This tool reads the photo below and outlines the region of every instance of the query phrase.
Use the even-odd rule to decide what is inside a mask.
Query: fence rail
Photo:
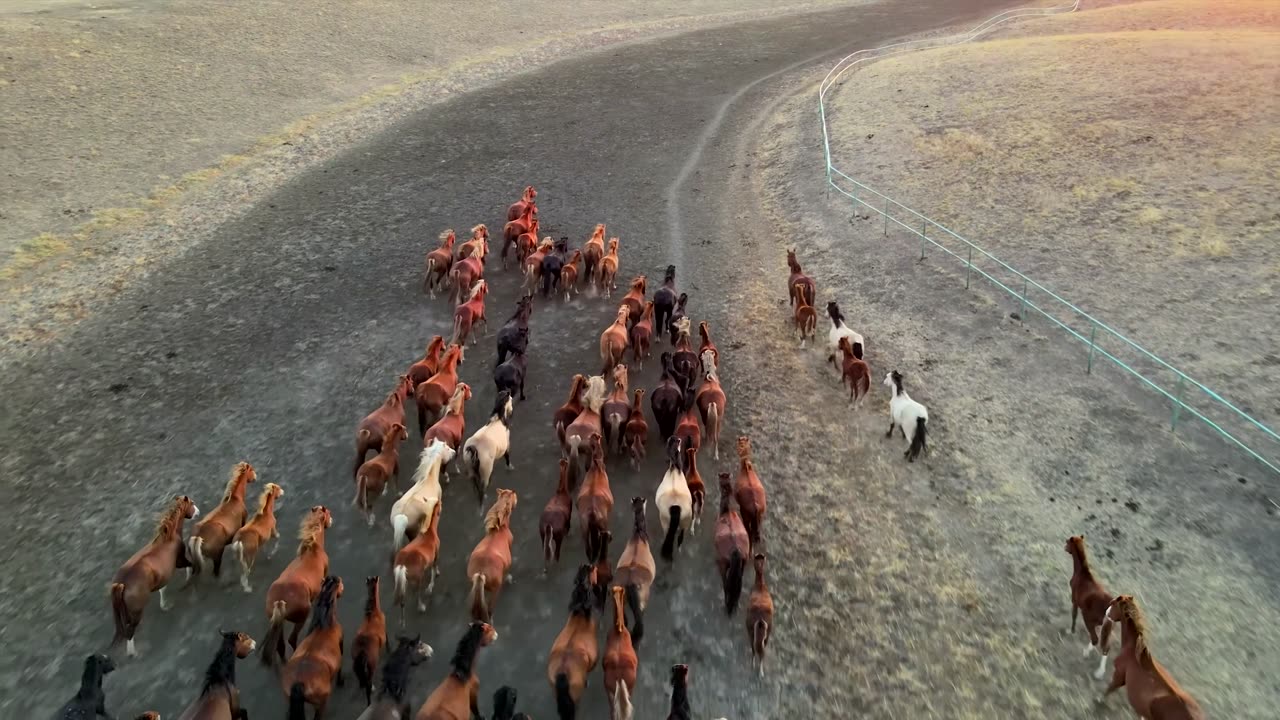
[[[830,188],[883,218],[883,233],[887,238],[891,227],[901,228],[920,240],[921,260],[932,247],[965,266],[965,285],[968,289],[975,274],[1019,302],[1019,319],[1024,323],[1030,314],[1044,318],[1087,346],[1086,372],[1092,372],[1096,356],[1107,359],[1168,400],[1171,406],[1170,430],[1176,430],[1184,412],[1198,419],[1275,473],[1280,474],[1280,461],[1269,460],[1263,453],[1275,455],[1280,447],[1280,436],[1233,403],[1164,360],[1098,318],[1085,311],[960,234],[863,183],[834,166],[826,106],[827,94],[846,72],[865,63],[898,54],[968,42],[1011,20],[1073,12],[1078,8],[1079,2],[1051,8],[1026,8],[1007,11],[993,17],[965,33],[944,37],[902,42],[852,53],[831,68],[819,87],[819,111],[823,134],[826,179]]]

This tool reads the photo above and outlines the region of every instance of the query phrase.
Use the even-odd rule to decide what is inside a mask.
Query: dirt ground
[[[929,406],[932,453],[924,463],[903,464],[900,442],[884,440],[887,394],[879,385],[864,414],[823,407],[781,433],[797,477],[818,457],[847,457],[848,476],[827,488],[781,483],[775,499],[790,542],[773,550],[776,568],[798,567],[814,547],[824,547],[831,571],[820,577],[780,576],[791,589],[786,631],[814,639],[783,662],[797,682],[819,670],[836,646],[822,639],[831,632],[850,634],[861,652],[848,687],[826,687],[828,708],[878,717],[1130,717],[1122,696],[1099,708],[1094,702],[1105,685],[1088,677],[1095,663],[1081,657],[1084,634],[1071,634],[1066,536],[1085,533],[1100,574],[1113,592],[1134,593],[1149,612],[1154,652],[1212,717],[1269,718],[1280,696],[1271,668],[1280,666],[1280,605],[1277,601],[1277,479],[1198,425],[1168,432],[1168,409],[1123,373],[1105,365],[1085,374],[1082,351],[1047,323],[1012,321],[1013,305],[987,287],[965,291],[963,268],[920,256],[906,232],[889,232],[823,189],[821,131],[814,119],[817,84],[805,81],[759,121],[759,143],[742,148],[737,180],[754,186],[764,217],[743,226],[757,260],[743,264],[742,296],[782,296],[784,246],[794,246],[819,283],[820,302],[838,298],[853,326],[865,334],[874,377],[899,369],[912,396]],[[969,103],[946,101],[936,93],[955,66],[914,57],[903,63],[928,63],[943,79],[873,72],[853,74],[845,84],[846,127],[870,130],[839,135],[852,166],[929,213],[948,196],[954,205],[980,187],[993,211],[960,226],[1057,283],[1078,291],[1089,281],[1023,238],[1016,209],[1045,212],[1025,190],[1003,184],[1016,174],[994,159],[971,160],[959,188],[960,170],[924,153],[933,147],[908,129],[894,147],[860,148],[867,133],[891,133],[879,112],[920,112],[915,103],[886,104],[881,88],[929,86],[918,104],[972,109],[981,88],[1003,92],[1004,85],[977,80],[961,88]],[[759,363],[743,370],[741,386],[767,388],[782,376],[802,407],[831,406],[837,381],[822,370],[820,353],[798,353],[784,329],[785,301],[747,314],[739,327],[778,327]],[[1214,273],[1218,263],[1239,261],[1241,277],[1269,251],[1260,239],[1225,231],[1231,254],[1209,258],[1193,243],[1180,254],[1168,237],[1143,242],[1115,233],[1128,252],[1192,275],[1194,262]],[[1120,155],[1106,169],[1083,143],[1059,154],[1083,154],[1077,173],[1140,178],[1144,206],[1160,206],[1186,226],[1194,215],[1145,184],[1170,180],[1133,155]],[[1142,290],[1146,267],[1115,252],[1091,272],[1104,314],[1141,302],[1120,294],[1127,282]],[[1191,327],[1184,307],[1157,303],[1144,314],[1143,337],[1154,345]],[[1233,193],[1243,219],[1272,195],[1265,172],[1250,167],[1223,191]],[[1099,196],[1090,215],[1050,206],[1083,224],[1099,214],[1133,223],[1126,204]],[[1070,193],[1069,168],[1048,149],[1029,143],[1051,176]],[[1207,384],[1226,385],[1221,369],[1248,367],[1254,352],[1225,353],[1228,357],[1205,372]],[[1266,326],[1231,337],[1229,319],[1194,326],[1196,332],[1239,345]],[[1060,134],[1079,118],[1071,113],[1050,123],[1025,91],[1018,107]],[[1197,121],[1174,102],[1149,119],[1152,127]],[[1197,148],[1200,177],[1177,181],[1195,185],[1216,177],[1213,149]],[[1153,111],[1157,87],[1139,84],[1128,116]],[[1246,399],[1275,398],[1275,379],[1259,372]],[[1210,136],[1238,151],[1251,124]],[[1053,238],[1079,252],[1084,233],[1068,227]],[[987,142],[1007,155],[1022,150],[994,129]],[[1091,84],[1063,89],[1088,99],[1101,84],[1090,71]],[[1259,274],[1221,292],[1263,288]],[[1240,98],[1246,79],[1237,74],[1223,88]],[[745,428],[778,423],[763,415],[740,419]],[[1014,80],[1035,70],[1009,62],[1004,69]],[[1009,116],[991,117],[996,130],[1022,121]],[[854,538],[842,549],[821,541],[830,536]],[[1210,295],[1227,283],[1200,281],[1196,286]],[[1109,67],[1129,81],[1134,69]],[[1265,63],[1266,51],[1250,55],[1250,62]]]

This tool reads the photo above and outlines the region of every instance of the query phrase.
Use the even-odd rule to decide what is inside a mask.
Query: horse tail
[[[908,460],[913,461],[919,456],[921,452],[927,449],[926,430],[926,418],[917,416],[915,430],[907,454]]]
[[[765,643],[767,639],[768,623],[762,619],[757,619],[752,627],[752,652],[759,658],[763,658],[765,650]]]
[[[203,548],[204,542],[203,538],[197,535],[192,535],[187,542],[186,548],[188,559],[190,563],[198,573],[203,574],[208,569],[206,564],[207,560],[203,552]]]
[[[858,389],[858,394],[860,397],[868,394],[870,389],[870,372],[869,367],[865,367],[861,377],[856,382]]]
[[[630,701],[629,694],[625,681],[619,680],[615,687],[613,697],[617,720],[631,720],[633,713],[633,707]]]
[[[305,685],[301,682],[295,682],[290,688],[287,720],[306,720],[305,715],[306,704],[305,691]]]
[[[356,496],[353,500],[353,505],[363,511],[368,511],[368,501],[366,495],[367,480],[365,473],[360,473],[357,478]]]
[[[628,583],[625,587],[625,596],[627,604],[634,617],[634,622],[630,633],[633,647],[638,648],[640,642],[644,634],[643,611],[641,605],[638,585],[634,583]]]
[[[483,493],[483,488],[480,487],[480,460],[478,451],[474,445],[467,444],[464,449],[468,469],[472,474],[473,479],[479,492]],[[481,501],[483,501],[483,494],[481,494]]]
[[[286,601],[280,600],[273,604],[268,630],[264,635],[261,647],[261,659],[263,664],[269,667],[273,667],[277,659],[278,648],[283,645],[284,635],[284,627],[287,605]],[[292,709],[289,716],[292,717]]]
[[[455,317],[453,334],[451,342],[453,344],[458,344],[461,331],[461,327],[462,321],[460,315]]]
[[[554,535],[551,527],[547,524],[543,524],[539,529],[544,553],[544,562],[549,563],[553,560],[555,549],[555,544]]]
[[[564,672],[560,672],[555,677],[555,690],[557,710],[560,720],[574,720],[576,716],[576,703],[572,697],[571,692],[568,675]]]
[[[717,444],[716,452],[718,453],[719,419],[719,414],[718,403],[712,401],[708,407],[707,413],[706,432],[709,439],[713,442]]]
[[[394,602],[403,609],[405,599],[407,592],[407,569],[405,565],[397,564],[394,568]]]
[[[475,619],[487,621],[490,617],[485,596],[485,590],[486,578],[484,574],[480,573],[476,573],[472,575],[472,582],[469,597],[469,603],[474,620]]]
[[[393,542],[397,551],[403,548],[407,541],[407,534],[408,516],[402,513],[395,515],[392,521],[393,525]]]
[[[110,587],[110,599],[112,608],[115,632],[112,642],[113,647],[128,639],[130,629],[132,625],[132,621],[125,598],[125,592],[126,586],[122,583],[113,583]]]
[[[672,505],[669,511],[670,522],[661,549],[661,555],[665,560],[669,561],[673,560],[675,543],[676,537],[679,530],[682,508],[678,505]]]
[[[426,275],[424,279],[423,288],[424,292],[428,291],[436,274],[436,267],[435,258],[429,256],[427,259]]]
[[[864,348],[862,342],[853,342],[852,345],[852,349],[854,356],[858,359],[863,359]]]
[[[733,616],[738,606],[743,585],[745,561],[739,549],[735,547],[732,552],[724,584],[725,609],[728,616]]]

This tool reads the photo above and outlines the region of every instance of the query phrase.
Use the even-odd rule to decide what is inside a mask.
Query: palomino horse
[[[465,433],[465,403],[473,396],[470,386],[465,383],[458,383],[448,405],[445,414],[424,433],[423,446],[429,446],[438,439],[456,452],[460,446]]]
[[[513,396],[517,395],[521,401],[525,400],[525,381],[527,373],[527,356],[524,350],[520,349],[513,352],[511,356],[504,362],[495,367],[493,375],[495,386],[499,393],[505,392]],[[528,329],[523,329],[519,331],[527,344]]]
[[[656,575],[656,565],[650,548],[646,522],[646,501],[641,497],[634,497],[631,502],[634,520],[632,536],[624,547],[614,574],[614,582],[625,590],[627,602],[634,618],[634,622],[630,632],[632,641],[637,648],[643,635],[643,611],[647,604],[651,587]]]
[[[442,510],[442,502],[436,502],[429,517],[425,519],[415,538],[397,552],[393,562],[393,575],[395,580],[394,600],[400,611],[400,627],[405,626],[405,600],[411,586],[416,591],[418,612],[426,612],[425,596],[433,593],[435,580],[439,573],[438,563],[440,546],[439,521]]]
[[[1106,614],[1107,618],[1121,625],[1121,649],[1115,661],[1113,677],[1102,697],[1104,701],[1113,691],[1125,686],[1129,704],[1139,717],[1151,720],[1203,720],[1205,716],[1199,705],[1152,655],[1147,642],[1147,629],[1144,614],[1131,595],[1119,595],[1112,603]]]
[[[1069,537],[1066,542],[1065,550],[1073,559],[1073,573],[1069,584],[1071,592],[1072,612],[1071,632],[1075,632],[1078,615],[1082,614],[1090,642],[1084,649],[1084,656],[1094,651],[1102,658],[1093,678],[1101,680],[1104,675],[1112,623],[1107,616],[1107,611],[1114,598],[1096,577],[1091,568],[1083,535]]]
[[[653,326],[659,338],[666,334],[669,321],[675,309],[678,297],[675,283],[676,269],[675,265],[668,265],[665,271],[662,285],[656,289],[653,298],[655,317]]]
[[[604,464],[604,453],[600,435],[594,432],[590,438],[591,461],[576,500],[576,505],[584,540],[588,562],[596,562],[604,550],[604,536],[608,531],[613,498]]]
[[[697,468],[696,459],[698,447],[688,447],[684,449],[686,456],[685,471],[687,484],[689,488],[692,501],[692,516],[690,530],[690,535],[696,535],[697,530],[700,525],[701,517],[704,508],[706,492],[705,485]]]
[[[387,643],[386,618],[380,606],[380,577],[375,575],[366,578],[367,595],[362,622],[355,638],[352,651],[352,665],[358,684],[366,692],[366,705],[371,705],[374,675],[377,669],[381,654]]]
[[[543,576],[548,575],[550,564],[559,562],[561,546],[570,529],[573,507],[573,500],[569,492],[569,461],[561,457],[559,464],[559,476],[556,490],[545,506],[539,521],[539,534],[544,557]]]
[[[891,389],[892,397],[890,404],[891,423],[885,437],[891,437],[896,424],[909,444],[907,449],[903,456],[911,463],[923,452],[927,450],[926,428],[929,415],[925,406],[915,401],[905,392],[902,382],[903,375],[894,369],[885,377],[883,384]]]
[[[745,622],[753,661],[753,669],[758,668],[759,676],[764,678],[764,665],[767,646],[772,633],[774,608],[770,592],[765,579],[765,554],[757,553],[754,557],[755,582],[750,594]]]
[[[134,638],[151,593],[159,591],[161,611],[172,607],[166,596],[167,586],[184,552],[182,532],[185,520],[197,517],[199,510],[189,496],[176,496],[166,511],[161,515],[151,541],[127,560],[112,577],[109,594],[115,629],[112,647],[117,646],[122,641],[126,642],[128,657],[137,656]]]
[[[739,456],[739,469],[734,488],[735,497],[753,550],[760,544],[762,527],[767,508],[766,491],[755,470],[751,455],[752,450],[749,438],[741,435],[737,442],[737,452]]]
[[[604,293],[606,298],[611,298],[612,291],[616,289],[616,276],[619,269],[619,239],[615,236],[608,241],[608,250],[600,260],[597,273],[599,289]]]
[[[472,623],[458,644],[451,660],[451,671],[434,690],[415,715],[415,720],[470,720],[480,716],[478,702],[479,681],[474,668],[480,648],[491,644],[497,640],[498,634],[490,624],[476,621]]]
[[[629,420],[631,407],[628,395],[628,372],[625,364],[619,364],[613,368],[614,388],[602,406],[603,435],[606,449],[610,455],[621,450],[624,427]]]
[[[373,503],[384,494],[388,480],[393,480],[399,490],[399,444],[409,437],[404,423],[396,422],[389,427],[383,438],[382,447],[379,453],[362,464],[356,475],[356,493],[352,504],[367,516],[368,525],[372,527],[375,522]]]
[[[584,268],[584,274],[589,288],[598,285],[598,274],[600,262],[604,255],[604,238],[607,227],[603,224],[598,224],[590,237],[583,246]]]
[[[787,250],[787,261],[790,271],[788,282],[788,290],[790,297],[790,305],[795,306],[798,300],[803,300],[811,306],[815,305],[816,286],[812,278],[805,274],[797,260],[795,248]]]
[[[343,593],[343,583],[339,577],[325,576],[315,600],[307,633],[283,668],[280,679],[282,689],[289,702],[288,719],[293,720],[304,720],[305,705],[310,704],[315,710],[313,717],[319,720],[323,715],[331,695],[334,682],[342,686],[342,662],[343,630],[338,618],[337,601]]]
[[[233,467],[221,501],[212,511],[194,525],[186,546],[188,560],[195,573],[204,574],[211,570],[214,577],[220,577],[222,562],[225,549],[248,518],[245,500],[248,484],[256,481],[257,475],[253,467],[247,462],[240,462]]]
[[[284,622],[290,622],[294,625],[289,638],[289,645],[297,649],[299,635],[310,613],[311,603],[318,597],[329,568],[329,560],[324,545],[325,530],[333,524],[330,511],[323,506],[313,506],[303,520],[299,532],[300,543],[295,557],[269,588],[266,599],[266,612],[269,622],[269,627],[259,651],[263,664],[271,666],[285,659]]]
[[[604,687],[611,711],[611,720],[631,720],[634,712],[630,697],[636,685],[638,666],[637,655],[625,622],[624,597],[624,588],[614,585],[612,590],[614,621],[607,636],[605,652],[602,665],[605,679]]]
[[[457,367],[462,362],[462,347],[452,344],[445,352],[439,364],[437,372],[427,380],[417,386],[414,391],[414,395],[418,413],[418,427],[420,433],[425,433],[428,427],[428,417],[433,424],[437,420],[454,394],[458,381]]]
[[[602,419],[600,413],[606,396],[604,376],[593,376],[587,379],[586,386],[582,393],[583,410],[565,430],[565,444],[567,448],[567,456],[571,464],[571,476],[570,487],[574,486],[583,469],[583,463],[590,459],[590,455],[583,456],[582,452],[592,435],[602,435]]]
[[[489,233],[486,224],[479,224],[470,229],[471,238],[457,247],[455,261],[463,260],[472,257],[479,257],[483,263],[484,259],[488,252],[488,245]]]
[[[630,344],[632,351],[633,362],[635,362],[638,370],[643,370],[644,361],[651,356],[651,348],[654,324],[654,303],[650,301],[645,303],[639,320],[632,327],[630,333]]]
[[[737,608],[742,590],[746,558],[751,555],[750,540],[741,518],[733,507],[733,488],[729,473],[723,472],[719,474],[720,508],[714,531],[714,544],[717,564],[721,577],[727,616],[732,616]]]
[[[710,335],[709,324],[705,321],[701,321],[699,325],[700,342],[697,354],[702,364],[702,370],[704,374],[708,372],[709,368],[718,370],[720,357],[718,350]],[[710,358],[706,353],[711,352]]]
[[[206,671],[199,697],[182,713],[178,720],[234,720],[248,717],[247,712],[240,706],[240,697],[235,675],[236,660],[248,657],[256,647],[255,641],[244,632],[220,632],[221,643],[218,651]]]
[[[561,268],[560,277],[560,286],[564,291],[565,303],[570,302],[572,293],[576,291],[579,277],[579,267],[583,261],[583,254],[581,250],[574,250],[574,252]]]
[[[442,489],[440,481],[441,468],[455,457],[455,451],[438,439],[424,448],[420,454],[418,467],[413,478],[413,484],[392,507],[390,517],[393,530],[393,547],[398,551],[410,539],[409,531],[415,532],[431,515],[433,508],[442,499]]]
[[[376,702],[367,707],[357,720],[409,720],[411,709],[407,699],[409,678],[412,667],[419,665],[433,655],[432,648],[420,640],[420,635],[413,638],[400,636],[394,649],[383,666],[382,677]]]
[[[646,298],[647,277],[642,274],[633,279],[629,290],[621,301],[621,305],[626,306],[630,313],[628,320],[632,326],[639,321],[644,309]]]
[[[485,310],[485,298],[488,292],[488,285],[486,280],[480,279],[471,287],[466,301],[456,306],[454,314],[454,334],[451,342],[465,348],[467,340],[471,338],[473,346],[478,344],[478,337],[472,337],[473,326],[478,323],[483,323],[487,332],[488,328]]]
[[[553,422],[562,451],[562,456],[567,458],[569,449],[566,442],[565,431],[578,417],[583,411],[582,396],[587,384],[587,377],[581,374],[575,374],[572,381],[570,393],[564,404],[554,412]]]
[[[252,588],[249,579],[258,553],[270,538],[274,542],[266,557],[272,557],[279,543],[279,534],[274,510],[278,501],[284,494],[282,488],[274,483],[267,483],[259,499],[258,508],[252,519],[236,532],[228,549],[238,561],[241,570],[240,583],[245,593],[252,593]]]
[[[353,481],[369,451],[380,451],[383,439],[392,424],[397,422],[404,423],[404,401],[414,389],[411,381],[407,375],[400,375],[395,387],[380,406],[360,421],[356,434],[356,454],[352,469]]]
[[[456,304],[462,304],[469,298],[474,286],[484,279],[484,264],[487,251],[487,243],[482,243],[474,254],[468,257],[455,261],[450,273],[450,277],[453,287],[450,296],[450,301]]]
[[[659,332],[665,332],[670,335],[671,344],[674,346],[678,337],[678,325],[680,320],[687,318],[687,307],[688,297],[687,293],[681,293],[677,299],[676,305],[668,320],[666,328],[659,328]]]
[[[849,387],[851,404],[858,408],[869,393],[870,383],[870,369],[868,364],[859,357],[848,337],[841,337],[838,342],[838,348],[841,352],[843,358],[841,383]]]
[[[607,376],[613,368],[624,361],[625,353],[629,343],[627,322],[629,311],[625,306],[619,306],[615,320],[602,334],[599,342],[601,360],[603,368],[601,374]]]
[[[502,364],[506,359],[508,354],[516,351],[523,352],[527,351],[529,322],[533,309],[532,295],[524,295],[517,302],[515,311],[512,315],[497,332],[497,363]]]
[[[806,298],[806,286],[799,281],[792,289],[792,296],[795,301],[794,316],[794,322],[801,341],[800,348],[805,348],[807,339],[816,339],[817,314],[816,309]]]
[[[672,666],[671,673],[671,679],[672,689],[670,701],[670,711],[667,720],[692,720],[691,707],[688,692],[688,681],[689,667],[683,663]]]
[[[517,503],[516,492],[498,488],[496,501],[484,518],[485,534],[469,556],[466,570],[470,588],[468,604],[472,619],[477,621],[492,622],[495,606],[504,583],[508,580],[512,559],[511,551],[513,536],[510,527],[510,517]]]
[[[659,383],[650,396],[651,407],[659,429],[660,437],[664,443],[673,436],[679,416],[684,406],[684,394],[672,371],[672,353],[664,352],[660,357],[662,372]]]
[[[410,379],[413,389],[416,390],[417,386],[426,381],[439,370],[441,356],[446,344],[442,335],[434,335],[430,341],[422,359],[415,362],[407,371],[407,375]]]
[[[439,235],[440,245],[427,254],[425,264],[423,287],[423,293],[429,293],[433,299],[436,295],[436,289],[443,285],[449,274],[454,260],[453,251],[456,238],[454,230],[448,229]]]
[[[101,685],[106,675],[114,671],[116,663],[109,657],[102,654],[88,655],[84,663],[79,689],[74,697],[64,704],[54,716],[54,720],[91,720],[98,715],[111,720],[112,717],[105,708],[105,695]]]
[[[554,692],[559,715],[562,719],[573,719],[576,714],[576,707],[585,688],[588,677],[595,667],[599,658],[596,617],[592,606],[592,586],[594,582],[594,570],[591,564],[582,564],[577,571],[569,606],[569,617],[554,642],[550,654],[547,671],[548,681]]]
[[[713,350],[704,350],[701,354],[705,382],[696,390],[695,401],[700,413],[707,441],[713,446],[713,458],[719,461],[719,451],[721,424],[727,412],[727,398],[718,378],[718,361]]]
[[[657,490],[655,500],[664,534],[664,539],[660,554],[666,561],[672,561],[677,544],[682,545],[685,532],[690,529],[693,515],[692,508],[692,497],[682,465],[682,444],[680,438],[673,436],[667,443],[668,467]]]
[[[507,221],[515,220],[525,214],[528,207],[535,206],[536,202],[537,190],[531,185],[525,187],[522,193],[520,200],[514,203],[509,207],[507,215]]]
[[[629,413],[629,417],[624,432],[622,444],[624,450],[628,452],[633,469],[638,471],[641,460],[645,457],[646,452],[645,448],[648,432],[648,425],[643,415],[642,403],[645,392],[644,388],[636,388],[634,392],[634,398]]]
[[[537,210],[535,204],[529,203],[518,217],[509,219],[503,226],[503,245],[500,255],[503,267],[507,269],[507,257],[512,247],[517,246],[520,237],[531,232],[536,236],[537,232]]]
[[[510,392],[503,390],[497,395],[494,408],[487,423],[465,442],[463,451],[467,469],[470,474],[481,506],[482,507],[496,461],[500,456],[509,470],[513,469],[510,458],[510,423],[513,410],[513,400]]]
[[[859,359],[863,358],[864,346],[864,341],[862,336],[847,326],[844,321],[844,317],[836,301],[830,301],[827,305],[827,313],[831,321],[831,327],[828,334],[828,350],[829,354],[827,361],[840,370],[837,360],[837,354],[839,350],[839,341],[843,338],[847,338],[851,344],[853,354]]]

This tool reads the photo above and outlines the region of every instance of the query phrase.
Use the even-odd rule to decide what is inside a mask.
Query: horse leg
[[[890,425],[888,430],[885,435],[886,438],[891,438],[895,426],[895,422],[891,419]]]
[[[1078,611],[1079,613],[1079,608],[1073,600],[1072,606],[1071,621],[1071,626],[1070,630],[1073,634],[1076,630]]]
[[[303,626],[303,622],[296,622],[294,624],[288,640],[290,647],[296,650],[299,640],[299,636]]]
[[[172,607],[172,602],[167,595],[167,586],[159,589],[160,609],[163,611],[169,611]]]

